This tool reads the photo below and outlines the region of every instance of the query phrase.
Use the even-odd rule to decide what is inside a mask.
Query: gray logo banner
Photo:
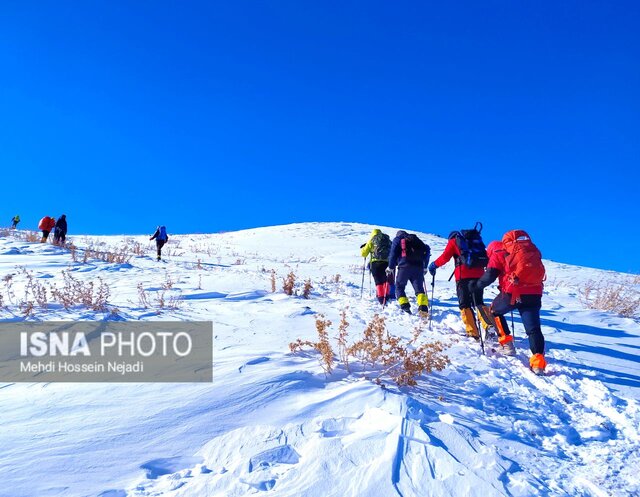
[[[0,382],[212,382],[213,340],[212,322],[88,322],[0,322]]]

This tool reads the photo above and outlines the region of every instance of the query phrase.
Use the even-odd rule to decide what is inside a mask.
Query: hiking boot
[[[420,305],[418,309],[419,309],[420,312],[424,313],[428,313],[429,311],[429,309],[427,305]]]
[[[477,330],[473,329],[475,330],[467,330],[466,332],[467,336],[476,339],[474,340],[479,340],[480,338],[479,334],[478,334]]]
[[[516,350],[514,345],[513,340],[504,343],[500,345],[500,350],[501,354],[509,356],[515,356],[516,354]]]
[[[530,367],[531,371],[538,375],[543,375],[547,364],[545,359],[543,355],[538,353],[533,355],[530,359]]]
[[[485,330],[485,340],[493,341],[497,341],[498,337],[497,331],[495,327],[491,325],[492,326],[488,326]]]
[[[401,310],[409,314],[411,314],[410,304],[403,304],[399,307],[401,307]]]

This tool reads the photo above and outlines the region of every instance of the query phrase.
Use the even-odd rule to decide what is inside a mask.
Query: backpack
[[[505,279],[512,291],[508,293],[517,293],[517,288],[541,286],[546,278],[546,274],[544,266],[541,259],[541,254],[539,250],[531,240],[528,234],[522,230],[513,230],[506,233],[503,237],[503,243],[504,249],[507,253],[506,260],[507,265],[506,270]]]
[[[390,252],[391,246],[391,239],[387,234],[380,232],[373,237],[371,241],[372,248],[371,255],[372,259],[381,260],[388,260]]]
[[[168,238],[165,226],[160,226],[159,229],[159,233],[157,237],[158,240],[162,241],[166,241]]]
[[[401,239],[401,247],[402,251],[401,255],[408,263],[422,265],[425,258],[429,253],[430,249],[425,243],[421,241],[417,235],[413,234],[409,234]]]
[[[48,216],[44,216],[40,221],[38,225],[38,229],[41,230],[46,230],[50,231],[55,225],[55,220]]]
[[[460,253],[456,260],[456,266],[464,265],[470,268],[485,268],[489,260],[484,243],[481,236],[482,227],[482,223],[477,221],[473,229],[457,231],[452,234],[455,238],[456,244]]]

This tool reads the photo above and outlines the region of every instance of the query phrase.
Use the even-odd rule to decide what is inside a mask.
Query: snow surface
[[[362,263],[358,247],[367,240],[373,226],[349,223],[309,223],[218,234],[174,236],[165,249],[166,262],[156,262],[148,237],[71,237],[80,252],[89,245],[115,248],[135,239],[148,251],[124,264],[100,262],[74,263],[66,250],[9,236],[0,238],[0,280],[10,273],[16,301],[26,281],[22,266],[44,281],[59,281],[65,269],[81,280],[103,279],[111,289],[110,303],[118,309],[118,314],[98,313],[82,308],[67,310],[54,303],[29,320],[209,320],[214,322],[213,384],[0,384],[0,496],[234,496],[257,495],[298,496],[640,496],[640,412],[639,321],[584,308],[578,292],[587,280],[632,281],[628,275],[549,262],[542,315],[549,365],[548,377],[537,377],[528,371],[528,345],[516,312],[517,357],[481,356],[478,343],[464,336],[448,265],[437,273],[433,328],[427,335],[451,344],[447,352],[452,362],[445,370],[421,378],[416,388],[380,387],[366,377],[340,369],[325,377],[315,353],[290,354],[287,344],[297,338],[315,339],[314,315],[321,312],[337,324],[340,311],[346,308],[352,334],[360,332],[375,313],[383,312],[390,332],[409,337],[421,318],[400,313],[395,302],[382,311],[369,294],[369,276],[365,278],[364,298],[360,298]],[[152,299],[162,292],[185,299],[177,310],[143,309],[137,297],[140,282]],[[309,300],[280,292],[282,276],[293,270],[301,281],[310,277],[315,287]],[[18,307],[7,300],[5,280],[0,282],[6,308],[0,310],[2,320],[22,320]],[[420,233],[437,256],[447,240]],[[271,269],[278,273],[278,292],[271,293]],[[497,293],[493,288],[486,292],[487,300]],[[382,228],[392,235],[397,228]]]

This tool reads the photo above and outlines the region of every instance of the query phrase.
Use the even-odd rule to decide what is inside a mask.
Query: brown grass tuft
[[[378,375],[372,380],[383,386],[385,377],[399,386],[416,386],[419,376],[444,369],[450,362],[444,351],[448,346],[440,342],[416,344],[422,334],[421,328],[415,329],[411,341],[390,334],[387,330],[384,317],[376,314],[367,325],[360,339],[348,345],[348,323],[345,310],[342,310],[337,338],[338,360],[349,372],[350,356],[362,364],[363,373],[368,367]],[[290,344],[291,353],[295,353],[306,347],[310,347],[320,353],[320,364],[327,375],[334,370],[335,355],[329,339],[328,329],[332,323],[319,314],[316,318],[317,343],[298,339]]]
[[[284,278],[283,279],[283,285],[282,289],[284,293],[291,296],[294,292],[294,288],[296,280],[296,276],[294,272],[292,271]]]
[[[580,300],[588,308],[614,313],[626,317],[634,317],[640,315],[640,293],[631,286],[635,283],[631,281],[631,285],[617,284],[610,282],[588,280],[580,290]]]
[[[307,279],[304,283],[303,289],[302,292],[302,297],[309,300],[311,292],[313,288],[312,283],[310,279]]]

